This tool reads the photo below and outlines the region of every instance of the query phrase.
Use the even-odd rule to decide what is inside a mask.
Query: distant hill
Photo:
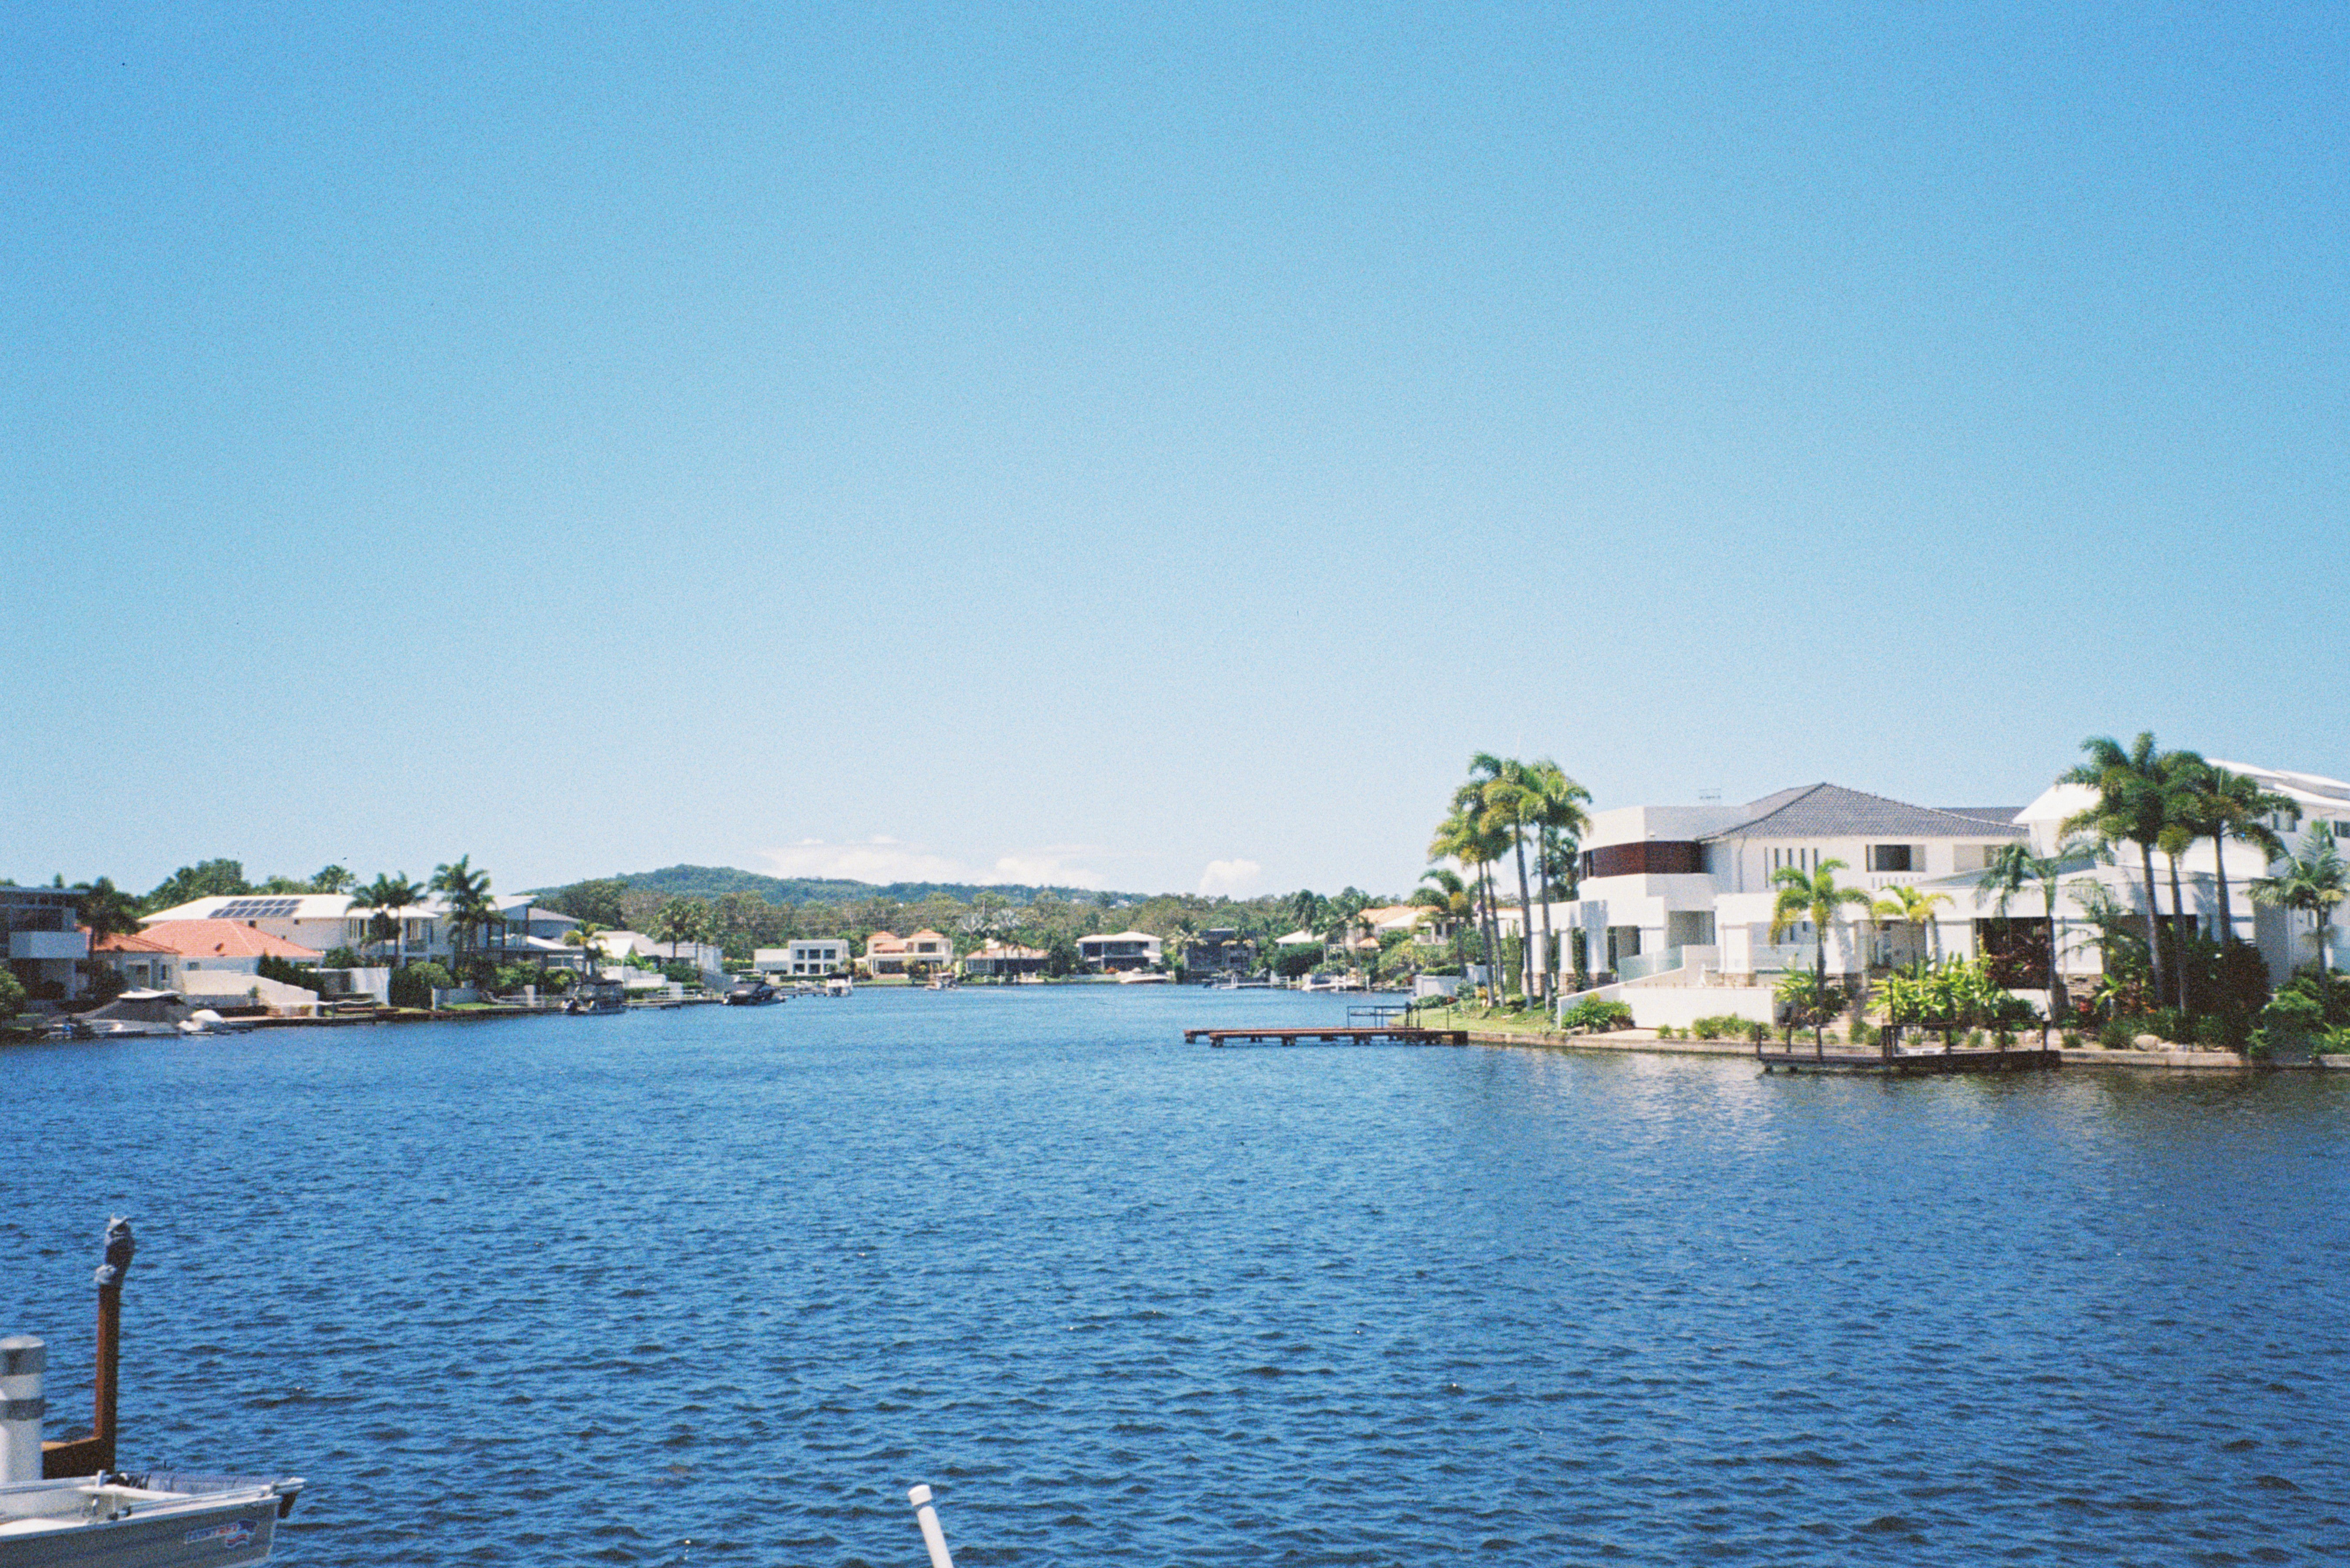
[[[777,877],[731,867],[681,865],[616,877],[632,891],[652,892],[665,896],[714,898],[725,893],[750,893],[775,904],[846,903],[879,897],[910,903],[938,893],[966,901],[983,892],[994,893],[1019,906],[1047,893],[1070,900],[1091,900],[1100,896],[1097,890],[1068,887],[1040,888],[1023,884],[988,885],[921,881],[879,885],[838,878]],[[1146,895],[1114,893],[1107,896],[1120,903],[1139,902]]]

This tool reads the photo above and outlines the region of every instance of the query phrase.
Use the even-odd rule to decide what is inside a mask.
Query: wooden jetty
[[[1210,1028],[1185,1029],[1184,1039],[1187,1044],[1203,1040],[1211,1046],[1221,1048],[1233,1044],[1290,1045],[1304,1044],[1434,1044],[1463,1046],[1469,1043],[1469,1032],[1464,1029],[1435,1029],[1397,1024],[1347,1026]]]
[[[1823,1052],[1783,1046],[1767,1048],[1758,1044],[1754,1054],[1765,1071],[1866,1073],[1906,1075],[2009,1073],[2054,1070],[2061,1065],[2061,1053],[2054,1049],[1970,1050],[1918,1053],[1856,1052],[1848,1051]]]

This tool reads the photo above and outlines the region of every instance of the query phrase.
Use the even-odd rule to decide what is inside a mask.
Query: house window
[[[1915,869],[1912,846],[1904,845],[1870,845],[1867,849],[1868,871],[1875,873],[1908,873]]]

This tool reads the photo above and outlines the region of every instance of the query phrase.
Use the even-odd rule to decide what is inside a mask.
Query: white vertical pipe
[[[916,1508],[918,1522],[928,1551],[931,1568],[952,1568],[941,1524],[934,1508],[931,1506],[933,1493],[927,1484],[914,1486],[909,1492],[910,1502]]]
[[[47,1410],[43,1389],[46,1363],[46,1343],[36,1336],[20,1335],[0,1339],[0,1482],[38,1480],[42,1475],[41,1421]]]

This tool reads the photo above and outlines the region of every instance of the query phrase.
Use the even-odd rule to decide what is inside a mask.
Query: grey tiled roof
[[[1991,807],[1960,806],[1935,808],[1948,815],[1971,818],[2002,826],[2012,825],[2024,808],[2021,806],[2002,806]]]
[[[1941,838],[2026,837],[2026,830],[2009,822],[1994,821],[1972,812],[1922,807],[1825,783],[1778,792],[1750,804],[1747,819],[1708,836],[1706,842],[1736,837],[1817,838]]]

